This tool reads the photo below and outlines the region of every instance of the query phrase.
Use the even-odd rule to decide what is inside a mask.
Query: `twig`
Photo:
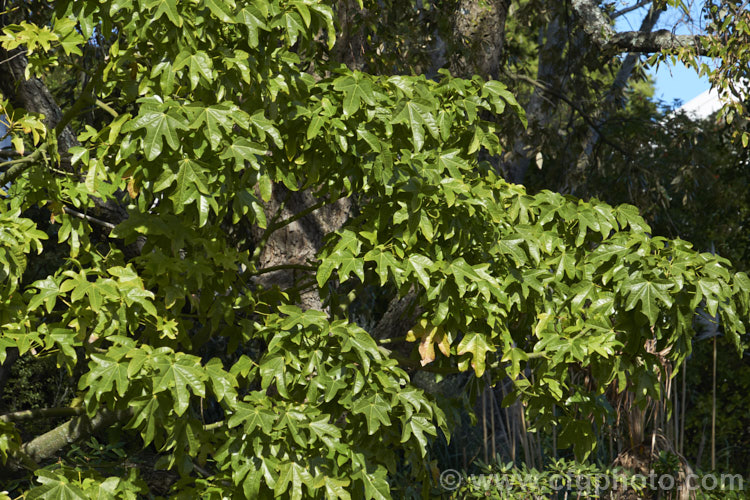
[[[204,425],[203,428],[204,431],[211,431],[220,428],[226,424],[226,421],[221,420],[223,421],[220,421],[209,424]]]
[[[286,264],[280,265],[267,267],[248,274],[248,276],[256,276],[264,274],[281,270],[295,270],[310,271],[314,271],[317,269],[315,267],[311,266],[296,264]]]
[[[400,342],[406,342],[407,340],[406,336],[400,336],[402,337],[397,337],[381,339],[374,339],[380,344],[388,344]]]
[[[194,462],[192,464],[195,470],[201,474],[205,477],[209,477],[213,474],[210,473],[204,468],[198,464]]]
[[[587,124],[601,137],[602,141],[610,146],[628,158],[631,158],[630,154],[618,145],[611,142],[601,130],[601,128],[581,109],[566,96],[542,82],[522,74],[505,72],[511,78],[524,81],[563,101],[576,111]]]
[[[107,112],[112,116],[116,119],[119,115],[114,109],[102,101],[96,98],[95,103],[96,105]]]
[[[116,226],[113,224],[102,220],[77,211],[70,208],[64,205],[63,209],[66,213],[70,215],[87,221],[101,226],[111,230],[114,230]]]
[[[17,57],[25,55],[28,52],[25,49],[4,60],[0,61],[0,65],[3,64],[7,63],[16,58]]]
[[[0,421],[7,422],[14,422],[39,418],[69,417],[81,415],[85,413],[85,408],[81,407],[58,407],[56,408],[41,408],[19,411],[0,415]]]
[[[652,3],[652,0],[643,0],[629,7],[624,8],[619,11],[615,12],[611,17],[613,20],[623,15],[643,7]]]

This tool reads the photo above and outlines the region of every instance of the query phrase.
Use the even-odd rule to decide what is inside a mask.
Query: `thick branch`
[[[629,52],[634,53],[651,53],[686,48],[693,48],[698,55],[706,55],[707,52],[702,43],[704,37],[691,35],[675,35],[671,31],[663,30],[647,33],[639,31],[616,32],[612,27],[610,21],[594,0],[571,0],[571,6],[579,19],[584,30],[596,45],[605,51]]]
[[[372,337],[377,340],[382,340],[397,337],[403,337],[408,330],[412,328],[422,311],[420,307],[416,305],[417,298],[417,294],[412,290],[403,297],[396,297],[392,299],[385,313],[371,333]]]
[[[702,41],[703,37],[695,35],[676,35],[668,30],[658,30],[650,33],[644,33],[636,31],[621,32],[614,34],[610,42],[611,47],[623,52],[640,53],[651,53],[665,51],[670,51],[687,47],[696,49],[698,55],[706,55],[707,53],[703,46]]]
[[[38,462],[50,457],[67,445],[98,431],[119,421],[124,421],[132,415],[128,409],[121,411],[103,411],[97,414],[91,419],[84,415],[78,416],[23,445],[22,451],[33,460]]]
[[[58,148],[61,155],[66,155],[71,147],[80,146],[75,134],[70,126],[70,122],[77,117],[85,106],[95,101],[93,95],[94,83],[97,78],[92,78],[83,90],[78,100],[64,113],[55,101],[49,90],[39,78],[25,79],[27,60],[25,56],[9,57],[0,72],[0,93],[16,105],[32,112],[44,115],[44,121],[49,130],[57,134]],[[103,200],[92,196],[99,220],[106,219],[108,224],[116,224],[127,218],[127,213],[121,203],[114,199]],[[15,179],[31,165],[32,154],[23,158],[24,162],[20,165],[4,163],[10,168],[0,176],[0,188]],[[0,48],[0,57],[7,56],[7,52]],[[38,159],[39,152],[34,161]]]
[[[15,57],[23,52],[19,52],[11,57],[6,57],[6,61],[0,74],[0,92],[8,99],[29,111],[44,115],[44,121],[49,129],[54,129],[61,121],[63,114],[49,91],[42,81],[37,78],[25,79],[25,72],[27,61],[26,56]],[[69,127],[63,127],[57,133],[61,152],[67,152],[69,148],[78,145],[75,135]],[[5,51],[0,49],[0,56],[11,56]]]
[[[615,100],[621,95],[638,61],[638,55],[634,53],[628,53],[621,65],[610,89],[606,96],[604,104],[598,114],[596,122],[588,132],[583,146],[583,150],[576,163],[575,174],[567,179],[570,188],[575,188],[575,184],[585,179],[585,173],[588,168],[596,146],[601,138],[601,132],[599,128],[608,118]],[[638,33],[644,36],[650,35],[663,11],[652,6],[648,13],[643,19]]]
[[[0,167],[8,167],[0,176],[0,188],[13,181],[21,174],[46,154],[47,144],[43,144],[32,153],[19,159],[13,160],[0,164]]]

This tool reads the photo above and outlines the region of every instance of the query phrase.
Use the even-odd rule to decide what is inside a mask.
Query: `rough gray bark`
[[[42,81],[37,78],[25,79],[25,73],[27,58],[19,52],[10,53],[0,48],[0,60],[6,61],[0,67],[0,92],[15,106],[22,107],[28,111],[44,115],[44,124],[51,130],[55,129],[63,116],[62,112],[49,91]],[[58,134],[58,146],[61,153],[66,152],[71,148],[79,144],[72,130],[67,126]]]
[[[5,61],[0,67],[0,93],[16,107],[44,115],[44,122],[50,133],[57,132],[58,151],[65,165],[69,149],[80,145],[74,132],[68,124],[86,100],[81,99],[69,110],[66,117],[44,83],[38,78],[25,79],[27,60],[21,53],[10,54],[0,48],[0,60]],[[99,198],[93,198],[98,218],[115,225],[128,217],[124,205],[116,200],[103,200]],[[35,154],[41,152],[41,148],[25,157],[15,161],[18,165],[13,165],[13,172],[9,170],[0,176],[2,185],[13,180],[36,162]],[[122,202],[127,194],[120,193]]]
[[[706,51],[701,43],[702,37],[691,35],[676,35],[668,30],[662,30],[645,32],[641,30],[637,31],[617,32],[612,28],[610,21],[605,15],[595,0],[571,0],[571,6],[578,17],[582,27],[596,45],[601,49],[605,51],[637,53],[652,53],[689,47],[695,50],[699,55],[706,55]]]
[[[266,230],[254,228],[254,237],[261,247],[257,265],[259,273],[253,278],[253,282],[267,288],[277,285],[283,290],[310,284],[300,290],[300,306],[304,309],[323,310],[323,302],[317,290],[314,271],[304,268],[313,264],[322,245],[324,236],[340,229],[349,217],[351,208],[351,200],[344,198],[337,200],[319,200],[309,191],[291,191],[279,184],[273,186],[273,196],[265,208],[269,226]],[[272,268],[280,268],[269,272],[262,271]]]
[[[417,295],[414,291],[411,291],[403,297],[396,297],[392,299],[385,313],[373,330],[371,335],[374,339],[379,340],[402,337],[412,328],[419,316],[423,312],[420,307],[416,305]]]
[[[450,66],[451,73],[456,76],[469,78],[474,75],[479,75],[486,79],[497,78],[504,44],[505,24],[510,4],[510,0],[461,0],[454,18],[454,42],[464,49],[456,51],[451,58]]]

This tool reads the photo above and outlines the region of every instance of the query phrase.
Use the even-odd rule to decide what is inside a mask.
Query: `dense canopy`
[[[573,101],[546,109],[544,87],[528,85],[522,44],[502,37],[525,29],[507,14],[525,20],[533,9],[545,4],[549,44],[561,35],[555,2],[502,1],[404,4],[401,14],[390,2],[330,3],[313,0],[137,0],[30,2],[3,2],[0,60],[0,113],[5,115],[12,144],[0,166],[0,362],[8,366],[17,358],[51,359],[66,371],[71,393],[58,406],[0,415],[0,459],[16,489],[32,498],[132,497],[153,487],[137,465],[109,467],[63,458],[68,443],[97,434],[113,449],[152,449],[162,466],[178,475],[168,494],[185,497],[398,498],[415,485],[428,498],[437,486],[428,444],[455,429],[455,404],[416,380],[420,371],[446,376],[472,372],[468,396],[509,376],[513,388],[506,402],[521,401],[534,428],[560,430],[558,445],[584,458],[595,448],[597,429],[612,421],[611,393],[631,392],[637,405],[660,397],[665,360],[677,367],[691,351],[696,309],[717,317],[725,336],[740,350],[750,310],[750,279],[720,256],[698,250],[682,239],[657,236],[635,207],[520,186],[531,164],[551,168],[567,160],[561,191],[585,196],[612,136],[608,107],[579,114]],[[612,11],[592,1],[572,0],[569,11],[581,42],[597,49],[582,75],[623,89],[610,68],[621,52],[723,56],[725,64],[712,75],[720,82],[733,82],[747,56],[747,14],[734,2],[722,2],[704,38],[633,32],[616,35],[610,26]],[[569,115],[570,148],[539,133]],[[21,426],[28,418],[51,420],[36,436]],[[746,142],[740,101],[734,107],[739,140]],[[418,20],[425,30],[406,30]],[[652,17],[664,2],[653,2]]]

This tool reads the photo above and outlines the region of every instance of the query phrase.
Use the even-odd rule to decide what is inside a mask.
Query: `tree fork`
[[[659,30],[651,32],[634,31],[616,32],[612,27],[610,21],[605,15],[594,0],[571,0],[571,6],[581,23],[582,28],[595,44],[605,51],[627,52],[634,53],[651,53],[688,48],[694,49],[697,55],[707,55],[708,51],[702,43],[705,37],[692,35],[676,35],[668,30]]]

